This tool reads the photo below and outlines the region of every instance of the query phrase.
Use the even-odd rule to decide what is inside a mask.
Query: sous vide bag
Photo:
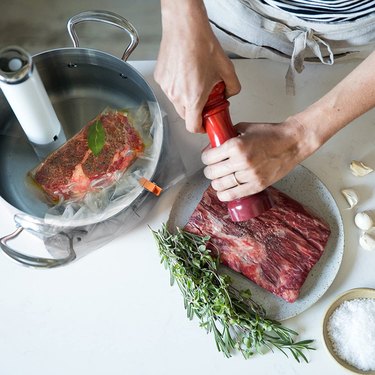
[[[142,175],[149,176],[154,169],[159,157],[161,138],[159,128],[160,117],[156,115],[158,110],[154,103],[145,103],[137,108],[117,109],[107,108],[88,123],[64,145],[52,153],[29,173],[33,182],[31,191],[35,191],[50,207],[44,217],[49,224],[62,225],[79,225],[108,218],[131,202],[135,194],[139,194],[140,188],[137,177]]]
[[[103,246],[118,236],[128,232],[145,220],[146,216],[157,202],[158,196],[147,190],[143,189],[142,193],[127,207],[108,219],[89,225],[72,228],[63,228],[55,234],[42,236],[45,246],[49,253],[55,258],[59,258],[66,257],[73,247],[77,259],[78,259]],[[178,149],[178,145],[173,138],[168,126],[166,114],[163,114],[163,143],[159,161],[152,182],[159,186],[162,190],[162,194],[185,178],[186,176],[186,171]]]

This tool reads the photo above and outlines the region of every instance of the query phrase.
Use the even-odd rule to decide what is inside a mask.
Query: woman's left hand
[[[212,180],[211,185],[217,192],[218,198],[222,201],[229,201],[259,192],[276,182],[287,174],[301,161],[306,157],[306,141],[304,127],[296,120],[290,118],[279,124],[267,123],[240,123],[236,125],[236,129],[239,134],[237,138],[231,138],[219,147],[205,149],[202,154],[202,162],[207,165],[204,170],[205,177]]]

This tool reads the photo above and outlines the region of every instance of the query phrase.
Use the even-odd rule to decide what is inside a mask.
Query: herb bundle
[[[279,322],[267,318],[264,309],[252,299],[250,291],[238,291],[231,284],[229,276],[218,274],[219,260],[211,255],[211,251],[206,247],[210,237],[201,237],[176,228],[176,233],[171,233],[164,224],[160,231],[152,231],[160,253],[161,261],[170,272],[171,284],[177,283],[183,295],[185,308],[190,319],[196,316],[200,321],[200,325],[208,332],[213,332],[217,347],[226,357],[230,357],[232,352],[237,350],[241,352],[246,359],[257,353],[264,353],[265,350],[277,348],[287,356],[290,352],[299,363],[301,359],[308,361],[303,351],[315,349],[310,346],[313,340],[295,341],[296,332],[284,326]]]

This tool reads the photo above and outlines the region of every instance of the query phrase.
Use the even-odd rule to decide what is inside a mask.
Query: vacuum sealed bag
[[[148,181],[153,175],[159,161],[163,139],[161,129],[163,125],[158,123],[159,117],[152,114],[157,110],[152,103],[146,103],[140,107],[120,110],[107,108],[84,126],[80,131],[33,169],[29,173],[33,183],[33,190],[50,205],[45,216],[45,222],[59,226],[78,226],[105,220],[122,210],[134,201],[144,188],[144,181]]]
[[[136,128],[137,122],[129,115],[129,111],[121,110],[106,109],[90,122],[76,135],[46,158],[43,162],[30,172],[30,175],[38,186],[42,189],[50,203],[57,203],[68,200],[80,200],[87,194],[113,185],[131,165],[145,150],[145,143],[140,133]]]

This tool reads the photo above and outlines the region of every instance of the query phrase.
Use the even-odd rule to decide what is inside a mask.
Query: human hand
[[[207,149],[202,153],[202,162],[207,165],[204,171],[207,178],[211,179],[213,188],[218,192],[218,198],[223,201],[228,201],[259,192],[277,181],[291,171],[295,166],[314,152],[334,135],[352,121],[369,110],[375,107],[375,76],[373,67],[375,63],[375,51],[347,76],[326,94],[301,112],[296,114],[279,124],[261,123],[239,123],[235,129],[242,135],[230,139],[217,148]],[[241,185],[237,186],[233,173]]]
[[[222,145],[218,147],[205,149],[202,154],[202,162],[207,165],[204,170],[205,177],[212,180],[211,185],[217,192],[218,198],[222,201],[229,201],[260,192],[286,175],[301,161],[306,157],[305,140],[305,128],[297,121],[291,118],[279,124],[267,123],[240,123],[236,126],[239,136],[228,140]],[[236,179],[241,184],[237,185]]]
[[[240,90],[240,84],[236,75],[233,64],[223,50],[211,29],[202,0],[181,0],[177,1],[165,0],[162,3],[162,12],[163,34],[154,75],[155,79],[174,106],[178,114],[185,120],[187,130],[191,132],[204,132],[202,125],[202,111],[206,103],[211,90],[218,81],[225,81],[227,97],[237,94]]]

